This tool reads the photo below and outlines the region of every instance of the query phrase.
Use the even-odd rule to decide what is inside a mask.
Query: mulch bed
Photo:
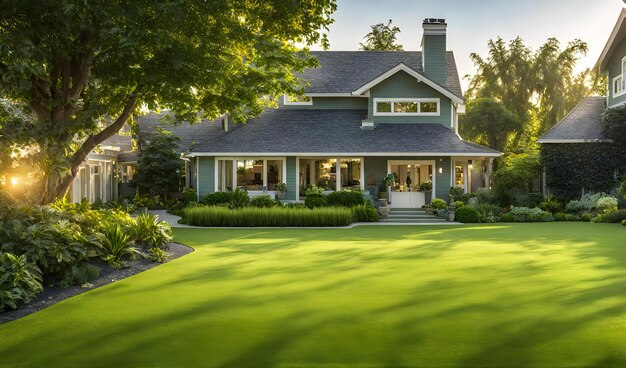
[[[0,324],[15,320],[36,312],[71,297],[97,288],[128,277],[142,272],[160,265],[160,263],[156,263],[138,256],[136,260],[127,262],[127,267],[118,270],[114,270],[104,262],[95,259],[92,263],[100,268],[100,274],[99,278],[84,286],[79,285],[66,288],[62,288],[55,286],[45,286],[45,291],[38,295],[31,303],[16,310],[0,312]],[[170,254],[166,261],[167,262],[185,255],[191,253],[193,249],[185,245],[177,243],[170,243],[167,252]]]

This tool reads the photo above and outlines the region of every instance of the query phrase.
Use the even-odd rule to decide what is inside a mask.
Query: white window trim
[[[306,95],[304,96],[309,97],[309,101],[290,101],[288,95],[284,93],[283,97],[284,105],[289,106],[309,106],[313,105],[313,97]]]
[[[255,156],[252,157],[248,156],[244,157],[240,156],[229,157],[223,156],[217,156],[214,158],[215,162],[215,183],[214,192],[218,192],[219,184],[218,165],[220,161],[232,161],[233,169],[232,168],[233,182],[233,191],[237,186],[237,161],[250,161],[263,160],[263,186],[267,188],[268,187],[267,178],[267,161],[282,161],[282,182],[286,184],[287,166],[287,160],[285,156],[273,157],[275,156],[265,156],[261,157]]]
[[[626,57],[624,57],[621,61],[620,67],[621,69],[621,73],[612,79],[611,90],[612,90],[613,98],[615,98],[623,95],[626,94],[625,75],[624,64],[626,61]],[[620,92],[616,92],[615,87],[615,83],[617,79],[621,79],[621,84],[622,88]]]
[[[361,163],[360,170],[360,190],[363,191],[365,190],[365,185],[364,181],[365,177],[365,163],[364,156],[297,156],[297,174],[299,178],[300,171],[299,160],[320,160],[335,159],[336,161],[335,165],[336,173],[336,191],[341,191],[341,160],[346,159],[359,159]],[[297,189],[299,193],[300,185],[299,186],[300,181],[298,177],[297,183]],[[297,200],[299,200],[299,194],[297,195]],[[335,192],[330,190],[327,192]]]
[[[376,116],[440,116],[441,112],[441,106],[439,98],[373,98],[373,115]],[[418,108],[418,112],[414,113],[406,113],[394,112],[394,102],[413,102],[417,103]],[[437,112],[431,113],[424,113],[420,112],[420,103],[424,102],[431,103],[433,102],[437,104]],[[386,102],[391,103],[391,112],[377,112],[377,104],[380,102]]]

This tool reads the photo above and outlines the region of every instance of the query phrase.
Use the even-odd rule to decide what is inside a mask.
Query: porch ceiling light
[[[443,168],[441,167],[439,167],[438,172],[439,174],[443,174]]]

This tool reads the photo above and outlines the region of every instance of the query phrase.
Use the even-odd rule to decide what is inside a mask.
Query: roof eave
[[[613,50],[613,45],[621,29],[626,18],[626,8],[623,8],[613,29],[609,38],[602,51],[599,58],[594,67],[598,69],[601,73],[607,67],[605,62],[610,56]]]

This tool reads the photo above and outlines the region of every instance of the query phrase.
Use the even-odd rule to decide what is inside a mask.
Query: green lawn
[[[177,229],[175,238],[196,248],[194,253],[136,276],[81,295],[19,320],[0,326],[0,367],[13,367],[443,367],[626,367],[626,228],[618,225],[575,223],[551,223],[445,227],[372,226],[343,230],[233,230]]]

